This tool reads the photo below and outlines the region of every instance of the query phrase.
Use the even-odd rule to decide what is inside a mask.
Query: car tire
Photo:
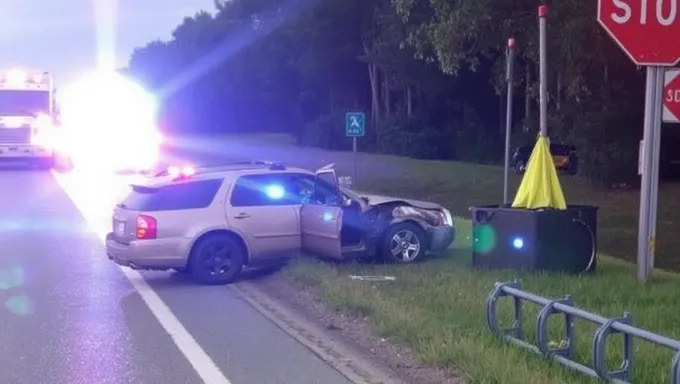
[[[242,246],[230,236],[223,234],[214,234],[202,239],[195,247],[192,252],[189,263],[189,268],[194,279],[201,284],[214,285],[219,285],[231,283],[239,276],[246,262],[246,253]]]
[[[517,161],[514,166],[516,174],[520,175],[524,174],[526,166],[524,162],[522,161]]]
[[[386,262],[401,264],[407,264],[416,262],[423,258],[428,247],[426,234],[422,227],[412,222],[403,222],[389,226],[384,236],[380,250],[380,258]]]

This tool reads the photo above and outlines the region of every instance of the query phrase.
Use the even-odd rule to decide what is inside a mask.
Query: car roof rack
[[[255,160],[248,161],[243,161],[223,164],[215,166],[198,166],[197,169],[206,169],[207,172],[215,168],[227,168],[240,165],[250,165],[265,166],[272,170],[285,170],[286,166],[281,162],[277,161]]]
[[[286,166],[282,162],[259,160],[251,160],[247,161],[243,161],[227,162],[218,164],[204,165],[197,165],[192,167],[196,174],[215,172],[237,169],[240,166],[249,167],[247,166],[258,167],[267,167],[271,170],[286,170]],[[153,174],[153,177],[157,177],[168,176],[169,174],[168,168],[167,168]]]

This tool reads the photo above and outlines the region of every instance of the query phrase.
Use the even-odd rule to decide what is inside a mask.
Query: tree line
[[[352,143],[344,137],[344,114],[349,111],[366,111],[368,123],[367,137],[359,142],[363,150],[417,157],[493,163],[502,161],[505,124],[505,73],[507,39],[516,38],[515,93],[512,145],[532,143],[538,131],[538,33],[537,0],[215,0],[215,9],[187,17],[173,32],[170,41],[155,41],[133,51],[127,70],[162,96],[161,119],[166,130],[177,132],[286,132],[294,134],[301,144],[332,149],[347,149]],[[643,132],[644,70],[634,66],[596,22],[596,2],[591,0],[551,1],[548,25],[549,132],[552,140],[570,142],[578,147],[582,173],[593,179],[616,182],[636,180],[638,144]],[[671,156],[676,142],[672,129],[664,128],[664,156]]]

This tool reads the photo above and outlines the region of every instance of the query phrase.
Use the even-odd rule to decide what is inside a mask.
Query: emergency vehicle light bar
[[[0,72],[0,89],[11,90],[50,90],[50,78],[49,73],[36,71],[27,71],[19,69],[14,69]]]

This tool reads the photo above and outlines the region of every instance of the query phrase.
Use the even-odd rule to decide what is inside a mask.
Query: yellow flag
[[[560,210],[566,210],[566,202],[564,196],[550,150],[549,141],[546,137],[539,136],[536,144],[532,152],[526,168],[526,170],[511,207],[518,208],[534,209],[543,208],[552,208]]]

